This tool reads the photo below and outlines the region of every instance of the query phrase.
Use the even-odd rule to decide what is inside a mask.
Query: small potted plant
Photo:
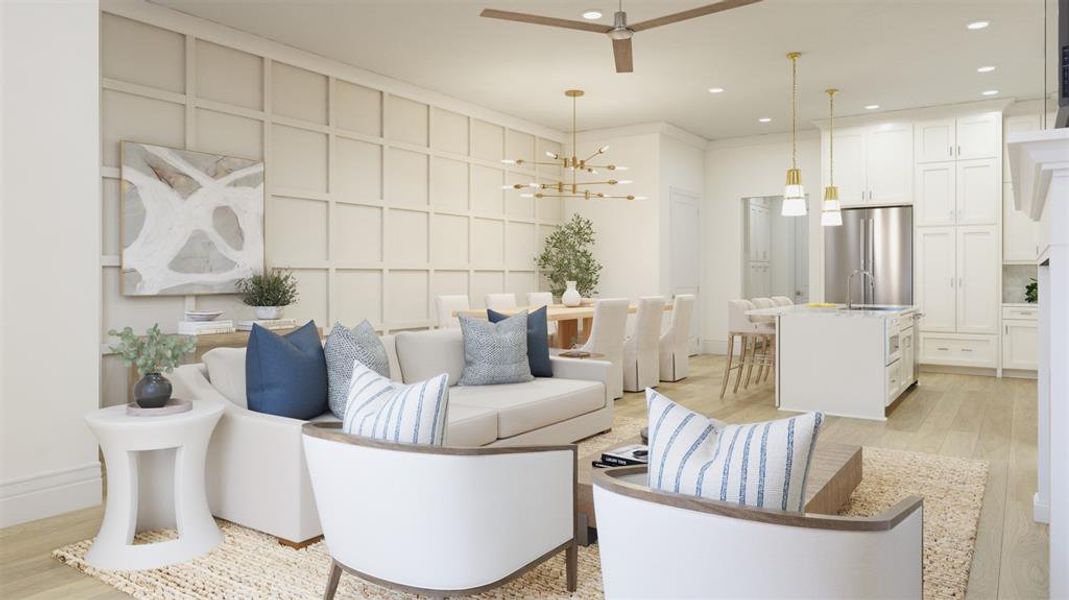
[[[279,270],[274,270],[267,274],[258,274],[238,281],[236,285],[244,304],[254,307],[256,319],[277,319],[281,317],[284,307],[294,303],[299,297],[296,278],[290,272]]]
[[[182,357],[196,349],[196,342],[192,337],[175,335],[166,335],[161,332],[158,324],[154,324],[143,336],[139,336],[129,326],[120,331],[109,330],[107,335],[118,338],[118,343],[111,346],[112,351],[117,352],[126,366],[135,366],[141,377],[134,387],[134,399],[141,408],[161,408],[171,398],[172,386],[170,382],[163,374],[172,372],[181,362]]]
[[[1038,303],[1038,281],[1034,278],[1030,278],[1030,282],[1025,286],[1025,299],[1026,303]]]

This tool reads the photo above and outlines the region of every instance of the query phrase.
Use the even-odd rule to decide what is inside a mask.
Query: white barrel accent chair
[[[566,552],[566,576],[561,587],[575,592],[577,581],[576,508],[577,486],[577,446],[571,445],[499,448],[438,447],[381,441],[344,434],[338,424],[310,423],[303,426],[303,442],[316,503],[332,564],[324,598],[333,599],[343,570],[377,584],[407,592],[437,597],[477,593],[501,585],[562,551]]]
[[[458,317],[454,315],[454,311],[466,310],[470,308],[470,303],[467,295],[438,295],[436,299],[437,322],[439,328],[446,328],[459,327],[459,321]]]
[[[659,357],[660,339],[664,310],[665,298],[660,296],[639,298],[634,330],[624,343],[622,364],[623,376],[623,387],[625,391],[637,392],[649,387],[656,387],[660,380],[660,361]]]
[[[511,293],[492,293],[485,296],[485,303],[487,308],[497,311],[509,310],[518,307],[515,294]]]
[[[646,485],[646,466],[594,471],[593,498],[598,524],[598,540],[605,598],[922,598],[923,506],[921,498],[909,497],[877,517],[863,518],[817,515],[747,507],[708,499],[651,490]],[[636,560],[636,549],[641,549],[641,557]]]
[[[668,327],[660,338],[659,360],[660,364],[660,380],[671,382],[678,381],[685,378],[689,375],[689,341],[691,322],[694,312],[695,296],[691,294],[680,294],[675,297]]]
[[[600,299],[596,301],[591,331],[588,340],[578,349],[603,356],[603,360],[612,364],[606,385],[609,398],[616,399],[623,396],[623,351],[627,320],[630,302],[626,297],[616,299]]]

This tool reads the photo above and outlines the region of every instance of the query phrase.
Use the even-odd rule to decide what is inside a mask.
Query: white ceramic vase
[[[566,289],[561,298],[564,305],[570,307],[580,306],[582,298],[576,287],[576,281],[566,281]]]
[[[284,307],[278,306],[259,306],[255,307],[254,306],[256,318],[260,320],[272,320],[281,318]]]

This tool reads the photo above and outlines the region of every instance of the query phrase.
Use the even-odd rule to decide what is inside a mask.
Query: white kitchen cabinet
[[[937,227],[935,228],[921,228],[916,231],[915,282],[915,303],[924,315],[921,324],[922,330],[936,332],[954,332],[956,327],[956,293],[957,281],[955,256],[956,252],[955,227]]]
[[[1034,370],[1038,369],[1038,348],[1037,321],[1017,320],[1008,320],[1003,322],[1002,368],[1007,369]]]
[[[997,159],[977,159],[965,161],[945,161],[917,164],[915,171],[915,222],[917,226],[997,224],[1000,199],[999,169]]]
[[[958,117],[955,121],[956,137],[955,158],[959,160],[966,160],[982,158],[994,158],[998,156],[999,152],[1002,116],[1000,112],[985,112]]]
[[[771,293],[771,272],[770,263],[764,262],[751,262],[749,265],[748,280],[748,294],[751,298],[756,297],[769,297]]]
[[[957,244],[957,298],[956,331],[960,333],[998,333],[999,307],[998,275],[1000,262],[997,230],[993,227],[978,227],[959,227],[956,232]]]
[[[917,122],[914,126],[914,156],[917,163],[953,160],[954,156],[955,136],[955,120],[951,118]]]
[[[912,154],[913,134],[911,122],[892,122],[882,124],[868,130],[865,136],[865,155],[868,202],[895,204],[908,203],[912,201],[912,182],[913,160]]]
[[[1033,113],[1006,117],[1004,121],[1004,144],[1010,133],[1034,131],[1042,130],[1042,116],[1038,113]],[[1011,181],[1011,171],[1009,163],[1008,153],[1004,145],[1003,154],[1004,158],[1003,175],[1003,181]],[[1053,122],[1053,115],[1047,122]]]
[[[835,132],[835,183],[838,188],[841,204],[848,206],[875,204],[908,204],[912,202],[913,188],[912,125],[907,122],[888,122],[881,124],[843,129]],[[828,164],[826,133],[823,142],[824,164]]]
[[[1001,179],[998,159],[993,158],[963,160],[956,162],[955,186],[956,190],[956,222],[960,225],[985,225],[997,223],[1001,197]]]
[[[998,362],[997,347],[998,335],[949,334],[920,332],[919,361],[923,364],[936,364],[966,367],[995,368]]]
[[[771,247],[771,219],[769,207],[751,203],[749,207],[749,245],[751,261],[770,261]]]
[[[989,226],[931,227],[919,228],[916,233],[916,303],[924,314],[920,329],[926,332],[966,333],[998,333],[998,291],[997,287],[999,267],[997,229]]]
[[[1039,247],[1039,235],[1040,223],[1032,220],[1028,216],[1014,208],[1012,183],[1007,182],[1003,184],[1003,262],[1012,262],[1034,264],[1038,257]]]
[[[916,380],[916,341],[915,328],[911,326],[903,330],[900,335],[902,374],[903,386],[907,387],[913,384]]]
[[[916,189],[914,196],[915,200],[914,219],[916,226],[930,226],[951,225],[955,223],[956,205],[957,201],[955,183],[956,165],[954,161],[917,164],[914,178]]]

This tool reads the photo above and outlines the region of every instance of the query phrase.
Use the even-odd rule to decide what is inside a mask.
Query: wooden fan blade
[[[634,31],[640,31],[702,16],[748,5],[762,1],[760,0],[724,0],[720,2],[641,22],[627,26]]]
[[[621,40],[612,40],[616,69],[617,73],[628,73],[633,72],[632,41],[630,38]]]
[[[537,15],[490,9],[484,9],[479,16],[485,17],[541,25],[565,28],[607,34],[613,27],[600,24],[576,21]]]

